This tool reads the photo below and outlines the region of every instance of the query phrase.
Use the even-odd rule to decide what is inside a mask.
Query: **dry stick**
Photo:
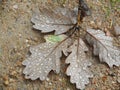
[[[59,25],[70,26],[75,25],[72,23],[69,24],[65,23],[67,24],[57,23],[47,23],[45,24],[52,25]]]
[[[78,39],[77,42],[78,40],[77,45],[77,61],[79,57],[78,58],[79,54],[79,37]],[[80,35],[80,31],[78,34]]]

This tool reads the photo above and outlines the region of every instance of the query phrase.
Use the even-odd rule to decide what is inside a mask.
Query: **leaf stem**
[[[104,48],[108,51],[108,50],[104,44],[98,39],[95,37],[90,33],[86,30],[85,30],[87,34],[88,34],[101,44],[102,44]]]

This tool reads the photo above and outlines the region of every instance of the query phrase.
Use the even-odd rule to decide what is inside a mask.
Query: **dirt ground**
[[[57,75],[52,72],[51,72],[46,81],[41,82],[40,80],[30,81],[32,80],[27,80],[25,79],[23,73],[22,75],[22,71],[24,67],[21,63],[29,54],[29,47],[41,43],[43,40],[43,36],[39,31],[35,30],[32,28],[32,24],[30,20],[35,8],[40,5],[43,4],[48,1],[50,2],[57,3],[64,5],[68,4],[70,5],[74,4],[77,5],[76,1],[74,0],[73,1],[69,0],[4,0],[2,1],[0,0],[0,90],[77,90],[74,85],[70,83],[69,79],[70,78],[65,75],[64,64],[61,64],[61,73]],[[118,2],[114,4],[114,2],[110,2],[110,0],[86,0],[91,9],[92,13],[92,16],[85,18],[83,25],[86,28],[90,27],[103,30],[104,31],[109,35],[109,33],[114,33],[114,31],[113,27],[116,26],[120,26],[120,2]],[[120,67],[114,67],[110,69],[107,65],[98,61],[98,57],[93,57],[95,60],[90,68],[94,75],[94,76],[91,80],[90,78],[90,83],[86,86],[85,90],[120,90]],[[64,60],[61,61],[64,62]]]

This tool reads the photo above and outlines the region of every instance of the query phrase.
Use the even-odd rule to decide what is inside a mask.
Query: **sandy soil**
[[[62,63],[61,72],[58,76],[52,72],[50,73],[49,78],[45,81],[41,82],[40,80],[33,81],[24,79],[24,74],[23,76],[22,71],[24,67],[21,63],[29,54],[29,47],[41,43],[43,40],[43,36],[40,32],[35,30],[32,28],[32,24],[30,20],[35,8],[40,5],[42,1],[46,2],[47,0],[8,0],[3,0],[3,2],[0,0],[0,90],[77,90],[74,85],[71,84],[68,77],[65,75],[65,71],[64,67],[67,67],[63,64]],[[109,0],[86,0],[90,7],[92,11],[92,16],[90,17],[85,18],[84,22],[85,21],[83,26],[95,28],[103,30],[109,35],[111,32],[113,35],[114,31],[113,26],[117,26],[116,25],[120,26],[120,3],[111,6]],[[90,83],[87,85],[85,90],[120,90],[120,67],[114,67],[110,69],[107,65],[98,61],[98,57],[92,57],[97,61],[93,61],[93,65],[90,68],[94,75],[94,78],[90,79]],[[63,5],[67,4],[71,5],[75,3],[71,2],[69,1],[71,0],[53,0],[54,3],[58,3],[56,2],[59,1],[59,4]],[[62,61],[63,63],[64,61],[64,57]],[[52,0],[48,0],[49,1],[49,2]],[[66,3],[63,2],[66,1]]]

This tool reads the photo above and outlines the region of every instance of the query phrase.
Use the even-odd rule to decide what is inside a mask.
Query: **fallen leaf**
[[[71,83],[76,83],[76,87],[79,89],[84,89],[86,84],[90,83],[89,82],[89,78],[92,77],[93,77],[93,75],[90,71],[88,67],[89,65],[90,67],[91,63],[88,57],[86,56],[85,51],[88,51],[88,49],[86,45],[85,44],[82,39],[79,38],[78,42],[77,40],[76,40],[73,45],[69,48],[71,52],[71,54],[67,57],[66,62],[66,63],[70,63],[70,65],[68,67],[66,72],[69,77],[70,75],[70,79]]]
[[[34,80],[38,78],[41,80],[45,80],[47,77],[47,76],[51,70],[53,70],[57,73],[61,72],[60,71],[60,58],[62,54],[62,50],[64,54],[67,55],[67,51],[66,50],[68,46],[69,42],[69,39],[66,40],[60,44],[58,43],[61,41],[65,39],[66,37],[65,35],[53,36],[49,35],[51,36],[47,36],[45,37],[46,41],[45,43],[42,43],[36,46],[30,48],[30,53],[31,51],[32,55],[26,59],[26,60],[21,63],[26,66],[24,70],[23,71],[24,75],[25,73],[25,78],[28,79]]]
[[[88,34],[86,35],[86,39],[90,45],[92,45],[94,49],[93,51],[94,55],[100,56],[99,57],[101,62],[105,62],[110,66],[108,67],[112,67],[114,65],[119,66],[120,64],[120,48],[117,47],[113,45],[113,38],[109,36],[106,36],[104,32],[100,30],[88,29],[87,32]]]
[[[60,8],[60,7],[56,9],[55,7],[52,9],[45,7],[41,7],[43,8],[37,9],[36,10],[31,20],[32,22],[33,24],[34,22],[33,28],[40,30],[41,30],[42,33],[46,33],[51,32],[55,30],[55,34],[60,34],[64,33],[70,29],[72,27],[74,26],[72,25],[76,23],[76,18],[77,14],[76,16],[77,12],[76,14],[77,11],[75,10],[71,10],[67,8]]]

